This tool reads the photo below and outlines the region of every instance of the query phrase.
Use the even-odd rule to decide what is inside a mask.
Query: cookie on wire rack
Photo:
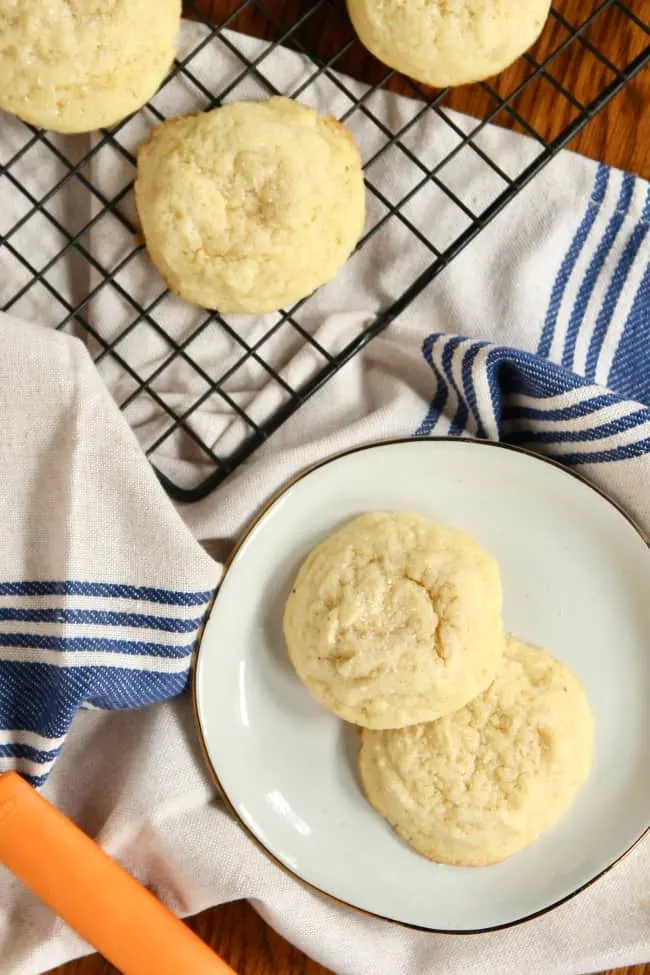
[[[33,125],[61,133],[82,133],[114,125],[143,106],[156,91],[167,74],[175,56],[175,42],[180,26],[181,0],[0,0],[0,107]]]
[[[314,109],[282,96],[258,102],[234,102],[206,113],[174,118],[160,125],[139,152],[135,187],[136,205],[149,256],[164,277],[171,291],[189,302],[225,313],[269,313],[300,299],[333,278],[353,250],[361,234],[365,218],[365,192],[359,150],[347,129],[335,119],[322,116]]]
[[[420,82],[439,88],[464,84],[483,80],[504,70],[531,46],[540,35],[549,14],[551,0],[347,0],[349,15],[360,40],[371,53],[385,64]]]

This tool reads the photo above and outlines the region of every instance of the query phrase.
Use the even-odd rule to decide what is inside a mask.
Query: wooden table
[[[232,965],[238,975],[333,975],[329,971],[311,960],[291,946],[266,926],[246,903],[236,903],[202,913],[189,923],[197,933]],[[51,975],[110,975],[117,970],[96,955],[77,962],[71,963],[55,970]],[[650,964],[631,967],[607,975],[650,975]]]
[[[326,970],[289,945],[267,927],[246,903],[235,903],[205,912],[188,922],[195,931],[229,961],[240,975],[329,975]],[[642,109],[650,104],[650,72],[646,71],[635,80],[572,141],[571,148],[586,155],[650,178],[650,126],[641,126]],[[550,138],[569,120],[569,106],[549,83],[519,97],[516,107],[543,137]],[[605,72],[595,59],[566,58],[558,60],[553,76],[579,96],[587,97],[595,84],[604,79]],[[300,41],[311,42],[321,55],[329,56],[351,35],[343,17],[326,18],[313,31],[303,30]],[[612,61],[619,55],[639,53],[639,41],[616,29],[615,17],[602,30],[590,33],[589,40],[602,44]],[[495,106],[494,100],[477,85],[455,90],[449,102],[454,107],[482,117]],[[382,68],[357,46],[340,66],[363,80],[376,81]],[[258,7],[248,6],[232,25],[261,37],[273,37],[278,28],[271,26]],[[56,975],[108,975],[116,970],[97,955],[57,968]],[[506,71],[493,84],[502,96],[506,95],[524,75],[526,66],[522,63]],[[304,5],[303,0],[268,0],[269,5],[290,23],[295,21]],[[203,0],[201,7],[217,21],[236,6],[236,0]],[[555,48],[565,34],[556,23],[546,34],[535,51],[538,58]],[[569,21],[578,22],[584,18],[585,0],[564,0],[558,6]],[[650,964],[621,970],[620,975],[650,975]],[[391,87],[409,94],[409,84],[392,79]],[[645,0],[640,0],[632,7],[640,17],[643,13]],[[503,122],[517,128],[516,121],[505,118]]]

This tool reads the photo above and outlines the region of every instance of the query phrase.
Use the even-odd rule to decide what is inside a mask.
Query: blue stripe
[[[422,348],[422,354],[434,372],[437,381],[436,390],[426,415],[416,430],[415,436],[428,435],[435,426],[444,409],[448,396],[447,384],[433,360],[433,350],[436,343],[442,336],[433,333],[425,339]],[[458,338],[449,340],[457,344],[462,340]]]
[[[511,348],[495,346],[487,356],[488,377],[494,412],[499,422],[504,398],[513,395],[525,395],[530,397],[545,398],[565,393],[571,390],[584,388],[584,381],[573,373],[551,362],[542,360],[536,355]]]
[[[170,645],[157,643],[119,640],[104,638],[78,637],[72,638],[50,635],[19,633],[0,633],[0,647],[18,647],[28,649],[40,649],[64,652],[83,652],[102,651],[126,653],[136,655],[150,655],[171,658],[179,658],[191,654],[195,647],[195,643],[180,645]]]
[[[2,679],[0,683],[0,712],[4,729],[20,729],[34,732],[49,738],[57,738],[66,734],[73,717],[88,690],[88,683],[83,678],[83,667],[78,680],[67,676],[70,668],[54,668],[36,664],[25,664],[3,661],[2,666]]]
[[[159,674],[147,673],[147,683],[140,686],[134,686],[131,672],[116,668],[109,668],[113,675],[96,688],[87,702],[105,710],[119,710],[139,708],[166,700],[184,693],[190,685],[191,671],[189,665],[187,670],[177,674]],[[90,679],[96,675],[96,668],[90,668]]]
[[[40,789],[46,782],[50,774],[35,776],[21,773],[23,778],[35,789]]]
[[[463,359],[462,368],[462,377],[466,400],[476,421],[477,429],[477,437],[484,438],[487,436],[487,431],[482,421],[479,408],[473,381],[473,370],[475,360],[478,354],[488,344],[484,342],[476,342],[466,353]]]
[[[648,351],[650,347],[650,262],[649,262],[630,311],[619,346],[620,350],[617,354],[608,380],[614,388],[623,394],[650,406],[650,368],[648,364]]]
[[[587,209],[561,264],[553,285],[543,328],[538,347],[538,354],[546,359],[549,355],[553,341],[559,313],[568,282],[593,225],[600,206],[604,199],[609,179],[609,169],[600,163],[597,169],[592,194]]]
[[[495,347],[488,354],[486,361],[488,384],[493,411],[498,428],[501,424],[501,418],[503,399],[499,384],[500,375],[503,370],[499,368],[502,360],[502,356],[498,355]]]
[[[190,670],[188,658],[188,668],[179,674],[165,674],[149,671],[136,671],[119,667],[52,667],[45,664],[3,661],[0,685],[0,711],[3,727],[32,731],[49,738],[65,736],[74,716],[82,703],[86,702],[105,709],[132,709],[165,700],[183,692],[189,684]]]
[[[538,407],[526,406],[506,403],[503,409],[503,420],[517,419],[562,420],[574,419],[589,415],[597,410],[620,403],[620,398],[610,393],[603,393],[569,406],[556,409],[546,409],[542,406]],[[540,403],[544,402],[545,397],[540,397]]]
[[[595,376],[599,357],[608,328],[632,267],[647,235],[649,228],[648,222],[650,218],[650,187],[648,187],[643,212],[640,222],[636,225],[627,242],[609,283],[596,323],[589,347],[586,363],[586,376],[592,380]]]
[[[84,624],[155,629],[160,631],[184,633],[197,630],[203,622],[204,616],[187,619],[178,619],[171,617],[162,617],[131,613],[90,610],[58,609],[40,609],[0,607],[0,621],[15,621],[40,623]]]
[[[626,431],[650,422],[650,412],[646,409],[640,409],[623,418],[614,420],[592,428],[575,431],[536,431],[528,429],[520,431],[513,431],[508,437],[508,441],[547,444],[558,444],[576,442],[591,442]]]
[[[631,173],[624,173],[622,179],[620,194],[615,210],[609,220],[600,242],[592,258],[579,288],[569,320],[562,359],[562,364],[567,368],[572,368],[574,364],[575,349],[580,328],[584,320],[586,310],[598,278],[629,210],[636,178]]]
[[[558,453],[555,458],[562,463],[570,466],[582,464],[591,464],[606,463],[632,459],[650,454],[650,438],[630,444],[598,452],[588,452],[583,453],[577,452],[570,454]]]
[[[457,403],[456,411],[450,425],[448,433],[449,436],[457,436],[464,432],[468,415],[467,407],[464,401],[463,395],[456,383],[453,374],[453,360],[457,350],[461,342],[448,341],[443,351],[442,360],[442,367],[445,373],[447,383],[456,391]]]
[[[44,786],[48,779],[50,775],[27,775],[23,774],[23,778],[35,789],[39,789]]]
[[[60,751],[60,747],[48,751],[38,749],[28,745],[16,743],[0,745],[0,759],[6,757],[13,757],[43,763],[55,760]]]
[[[55,595],[59,596],[72,595],[92,596],[102,598],[119,598],[153,602],[162,604],[192,606],[204,604],[210,601],[214,594],[212,590],[193,592],[186,592],[108,583],[85,582],[70,580],[63,581],[15,581],[0,582],[0,596],[14,595],[35,596]]]

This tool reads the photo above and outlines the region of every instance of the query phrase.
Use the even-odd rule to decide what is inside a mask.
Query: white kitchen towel
[[[174,697],[187,687],[190,661],[220,574],[220,567],[199,547],[165,495],[82,345],[66,335],[3,316],[0,362],[0,413],[6,421],[6,435],[0,436],[0,520],[6,527],[0,567],[0,770],[17,769],[36,786],[44,783],[78,707],[133,708]]]
[[[650,366],[645,352],[650,336],[650,192],[646,182],[564,152],[454,261],[386,333],[366,348],[212,496],[177,513],[167,501],[105,385],[120,399],[122,376],[104,358],[101,379],[80,343],[24,320],[52,321],[40,305],[12,304],[16,318],[0,318],[0,397],[2,412],[0,503],[7,531],[0,558],[0,769],[18,767],[39,784],[47,777],[76,708],[133,708],[181,690],[187,679],[189,658],[221,570],[203,549],[219,554],[274,489],[302,466],[344,447],[385,436],[439,434],[480,436],[528,445],[568,463],[615,496],[648,532],[650,525]],[[366,919],[318,899],[278,871],[241,834],[215,800],[196,747],[187,697],[132,712],[79,711],[45,786],[45,793],[182,914],[228,899],[246,896],[281,933],[340,975],[384,975],[581,973],[650,959],[650,849],[647,843],[598,884],[555,912],[511,931],[469,938],[427,936]],[[312,304],[310,327],[325,348],[337,348],[407,283],[414,271],[402,235],[378,235],[371,262],[361,255]],[[0,871],[0,974],[33,975],[89,949],[5,873]],[[490,151],[503,167],[519,170],[538,150],[529,140],[489,127]],[[125,321],[109,287],[101,287],[87,313],[104,339]],[[262,374],[247,370],[236,393],[257,416],[277,402]],[[314,367],[314,353],[280,342],[272,351],[285,375],[300,383]],[[121,231],[97,221],[87,243],[99,264],[125,253]],[[197,422],[219,450],[239,435],[232,417],[208,405]],[[275,85],[291,92],[306,63],[290,52],[274,52]],[[479,209],[491,196],[481,168],[459,162],[456,175]],[[165,356],[136,330],[128,336],[131,361],[157,369]],[[182,337],[195,310],[163,298],[165,328]],[[428,197],[419,206],[424,231],[434,236],[454,222]],[[138,298],[160,295],[159,277],[138,257],[139,282],[126,276],[125,291],[139,287]],[[178,402],[195,395],[194,381],[170,366],[165,379]],[[384,94],[380,105],[398,128],[416,103]],[[3,222],[24,207],[20,189],[0,182]],[[409,129],[419,151],[437,151],[428,116]],[[137,409],[129,418],[145,443],[160,419]],[[167,470],[191,476],[192,457],[170,449]],[[21,246],[47,253],[51,242],[44,226]],[[98,160],[93,177],[100,185],[121,171]],[[74,292],[81,282],[58,266],[59,286]],[[16,138],[17,122],[1,119],[0,142]],[[201,346],[194,352],[211,370],[217,353]],[[2,294],[15,294],[15,281],[3,267]],[[401,170],[387,165],[384,186],[401,177]],[[196,43],[196,26],[186,26],[183,43]],[[241,325],[253,338],[260,324],[250,319]],[[32,178],[57,180],[40,165]],[[357,131],[365,159],[374,151]],[[238,354],[222,346],[219,357]]]

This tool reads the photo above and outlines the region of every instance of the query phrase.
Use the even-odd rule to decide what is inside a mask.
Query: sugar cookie
[[[63,133],[79,133],[113,125],[143,106],[160,86],[172,63],[175,53],[175,40],[180,26],[181,0],[0,0],[0,107],[37,126]]]
[[[479,866],[499,862],[524,848],[561,817],[588,777],[592,761],[594,732],[593,718],[582,685],[568,668],[540,649],[508,637],[504,658],[493,683],[485,692],[459,710],[433,722],[391,731],[363,731],[359,763],[361,780],[370,804],[393,825],[404,840],[431,860],[456,865]]]
[[[372,513],[356,518],[318,545],[300,568],[285,608],[284,629],[287,648],[298,675],[316,699],[344,719],[368,728],[394,728],[431,720],[463,706],[486,688],[493,678],[505,648],[501,617],[502,594],[498,564],[478,543],[460,531],[412,514]]]
[[[506,68],[535,42],[544,27],[550,8],[550,0],[347,0],[349,15],[361,41],[382,62],[421,82],[437,87],[459,85],[488,78]]]
[[[223,312],[261,313],[274,311],[303,297],[333,277],[355,247],[364,225],[365,199],[360,157],[356,145],[344,125],[288,98],[275,97],[266,101],[232,103],[207,113],[170,120],[157,128],[138,156],[136,203],[149,255],[175,294],[193,303]]]

